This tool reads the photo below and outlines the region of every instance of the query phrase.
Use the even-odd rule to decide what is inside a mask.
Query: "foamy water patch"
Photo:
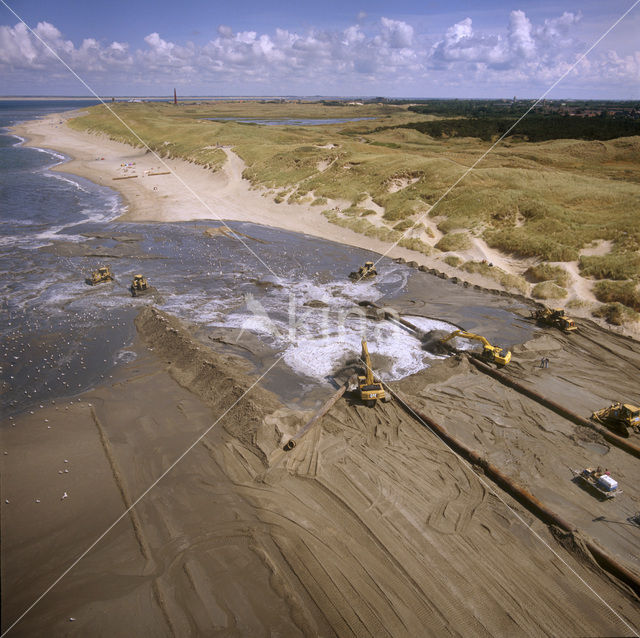
[[[67,160],[67,156],[54,150],[37,147],[31,147],[35,151],[49,155],[61,161]]]
[[[44,175],[48,177],[51,177],[58,180],[69,184],[77,190],[86,193],[90,192],[85,188],[77,181],[59,173],[45,172]]]

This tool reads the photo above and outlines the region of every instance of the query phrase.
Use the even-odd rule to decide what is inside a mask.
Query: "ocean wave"
[[[75,188],[85,193],[89,193],[89,191],[83,187],[80,183],[63,175],[59,173],[53,173],[48,172],[44,173],[47,177],[52,177],[58,180],[71,184]]]
[[[69,159],[67,156],[59,152],[49,149],[42,148],[38,147],[30,147],[37,151],[43,153],[50,155],[55,158],[61,160],[55,164],[61,163]]]

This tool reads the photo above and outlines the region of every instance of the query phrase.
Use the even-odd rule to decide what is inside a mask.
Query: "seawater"
[[[153,304],[197,325],[204,338],[226,327],[242,346],[243,335],[248,335],[274,358],[281,354],[280,373],[299,389],[326,385],[339,363],[359,355],[361,335],[368,338],[370,350],[387,362],[381,375],[386,380],[398,379],[423,369],[433,358],[414,335],[392,322],[374,322],[352,313],[360,300],[389,302],[406,291],[408,281],[417,271],[382,257],[378,265],[380,274],[375,280],[355,283],[346,277],[366,260],[377,260],[379,255],[324,240],[249,223],[229,223],[229,227],[250,237],[207,236],[205,229],[222,225],[218,220],[168,224],[119,222],[124,205],[116,192],[82,178],[50,170],[67,158],[53,150],[27,148],[4,128],[0,136],[0,272],[3,399],[14,412],[55,396],[79,393],[111,375],[114,367],[133,358],[134,317],[144,304]],[[65,102],[0,102],[0,126],[4,127],[29,118],[88,105]],[[132,298],[128,289],[135,273],[143,273],[158,291],[158,297]],[[109,264],[116,275],[116,282],[91,287],[84,280],[91,270]],[[423,330],[454,328],[449,324],[425,318],[415,320]],[[248,356],[260,374],[266,370],[265,358]],[[501,322],[511,322],[507,312]]]

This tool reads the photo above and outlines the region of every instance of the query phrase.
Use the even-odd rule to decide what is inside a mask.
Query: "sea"
[[[346,275],[367,260],[378,260],[379,255],[320,239],[255,224],[234,222],[227,225],[242,237],[208,236],[205,229],[222,225],[218,220],[183,223],[135,223],[118,221],[126,209],[117,192],[80,177],[51,170],[69,159],[53,149],[29,148],[7,128],[19,122],[89,105],[86,101],[15,101],[0,101],[0,313],[2,397],[9,414],[28,409],[54,397],[76,395],[113,376],[115,368],[134,360],[135,316],[144,304],[152,304],[195,325],[206,338],[224,331],[238,343],[237,353],[249,357],[258,373],[265,372],[265,360],[242,348],[242,339],[257,341],[275,356],[283,356],[279,365],[289,376],[294,394],[329,384],[339,362],[358,356],[362,335],[369,339],[369,348],[388,362],[381,376],[386,380],[399,379],[427,367],[433,359],[415,336],[396,323],[367,321],[356,309],[358,300],[389,302],[404,292],[413,269],[383,257],[378,266],[381,275],[373,281],[351,282]],[[134,299],[128,290],[133,276],[139,272],[148,277],[158,294]],[[113,283],[90,286],[84,282],[90,271],[108,264],[117,277]],[[411,318],[423,331],[455,329],[453,325],[427,318]],[[274,389],[282,394],[282,373]]]

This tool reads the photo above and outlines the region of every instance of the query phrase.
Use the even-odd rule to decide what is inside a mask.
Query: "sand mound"
[[[257,434],[267,416],[282,406],[274,394],[255,384],[255,379],[247,374],[249,364],[237,357],[213,352],[193,340],[184,326],[178,319],[153,307],[145,307],[136,318],[136,326],[141,337],[161,357],[166,360],[171,374],[180,385],[188,389],[212,407],[216,418],[222,417],[221,423],[227,432],[246,445],[264,459],[265,437]],[[280,435],[273,431],[274,438],[279,439]]]

